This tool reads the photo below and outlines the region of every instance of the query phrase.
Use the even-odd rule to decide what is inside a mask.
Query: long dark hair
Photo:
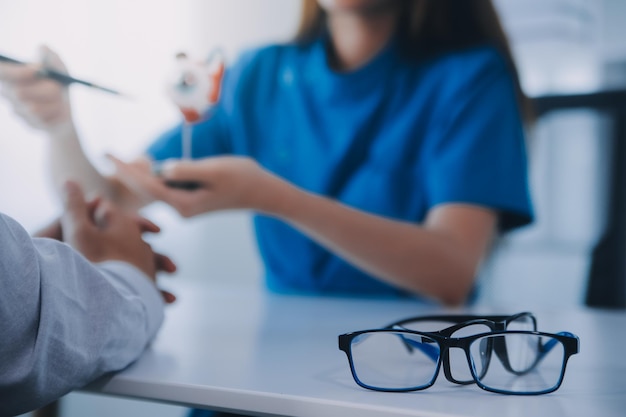
[[[398,32],[403,51],[410,56],[421,58],[480,45],[489,45],[498,50],[506,62],[514,81],[519,105],[524,118],[528,123],[533,118],[530,102],[522,91],[518,74],[507,38],[491,0],[397,0],[403,9],[400,13]],[[294,41],[298,43],[307,43],[319,37],[326,28],[326,14],[315,0],[303,0],[301,19]]]

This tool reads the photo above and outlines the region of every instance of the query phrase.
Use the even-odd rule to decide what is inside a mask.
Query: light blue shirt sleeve
[[[123,369],[138,358],[156,333],[163,320],[163,301],[157,289],[141,271],[127,263],[112,261],[94,265],[67,245],[51,239],[31,238],[19,224],[7,216],[0,214],[0,416],[16,415],[38,408],[107,373]]]

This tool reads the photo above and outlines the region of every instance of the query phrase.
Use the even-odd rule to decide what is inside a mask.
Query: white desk
[[[563,384],[554,394],[528,397],[508,396],[485,392],[474,386],[455,386],[440,375],[434,386],[424,391],[405,393],[381,393],[362,389],[353,382],[345,355],[337,346],[337,337],[340,333],[382,326],[397,319],[434,312],[409,301],[329,298],[272,295],[260,290],[182,286],[176,291],[179,297],[177,304],[169,307],[165,324],[152,347],[129,369],[91,385],[87,391],[203,408],[217,409],[256,415],[368,417],[373,416],[494,416],[609,417],[626,415],[626,313],[591,310],[560,312],[535,311],[542,331],[555,332],[566,330],[578,335],[581,341],[581,352],[570,359]],[[518,311],[490,311],[505,314]]]

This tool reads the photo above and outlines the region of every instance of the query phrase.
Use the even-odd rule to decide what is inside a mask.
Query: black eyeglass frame
[[[441,315],[417,316],[400,320],[383,327],[383,329],[400,329],[412,330],[405,327],[408,323],[430,322],[440,321],[456,324],[437,331],[427,332],[449,337],[459,330],[474,325],[483,325],[489,327],[492,332],[506,330],[510,324],[522,318],[529,319],[532,324],[532,330],[537,332],[537,321],[535,315],[528,311],[509,315]],[[520,375],[531,370],[532,366],[523,371],[514,370],[510,363],[506,346],[506,342],[503,338],[495,341],[493,349],[507,371],[517,375]],[[452,375],[450,362],[449,351],[445,350],[443,363],[444,375],[448,381],[456,384],[465,385],[474,383],[476,379],[468,380],[459,380]],[[406,349],[413,349],[408,343]]]
[[[482,333],[470,336],[455,338],[440,335],[436,333],[394,329],[370,329],[343,334],[338,336],[338,348],[345,353],[348,359],[352,376],[355,382],[360,386],[369,390],[385,392],[407,392],[424,390],[434,385],[444,360],[448,361],[450,357],[445,354],[451,348],[463,348],[474,381],[481,389],[491,392],[510,395],[540,395],[554,392],[561,386],[569,358],[573,355],[579,353],[580,347],[579,338],[571,333],[565,332],[555,334],[535,331],[509,330]],[[477,374],[471,358],[470,347],[473,342],[484,337],[506,336],[511,334],[522,334],[548,337],[558,340],[564,347],[563,363],[557,384],[549,389],[533,392],[522,391],[518,392],[492,388],[483,384]],[[439,345],[440,351],[437,362],[436,369],[430,382],[424,386],[403,388],[388,388],[376,387],[365,384],[358,378],[353,361],[351,347],[353,339],[367,333],[401,333],[413,336],[421,336],[434,341]],[[552,348],[547,348],[546,353]]]

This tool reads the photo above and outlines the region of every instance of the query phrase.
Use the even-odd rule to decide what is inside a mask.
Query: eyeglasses
[[[545,394],[557,390],[562,382],[568,358],[579,351],[579,339],[570,333],[565,332],[553,334],[527,330],[500,330],[463,337],[453,337],[431,332],[386,328],[353,332],[339,336],[339,349],[346,353],[354,380],[359,385],[370,390],[402,392],[426,389],[434,384],[442,364],[449,366],[449,351],[460,350],[464,353],[473,381],[484,390],[506,394],[529,395]]]
[[[411,317],[390,324],[383,329],[400,329],[430,332],[449,337],[461,337],[478,334],[503,330],[524,330],[537,331],[536,319],[531,312],[523,312],[512,315],[436,315]],[[442,363],[445,377],[451,382],[464,385],[474,383],[475,381],[468,366],[464,352],[458,349],[444,351]],[[500,340],[494,343],[494,351],[505,367],[513,372],[513,366],[508,359],[506,345]],[[406,349],[412,349],[411,345],[407,342]]]

